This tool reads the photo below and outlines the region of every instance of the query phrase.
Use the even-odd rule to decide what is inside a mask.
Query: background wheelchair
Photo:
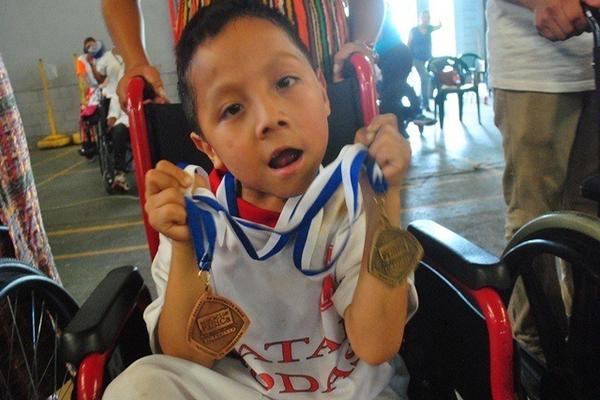
[[[102,97],[99,100],[90,102],[80,113],[80,126],[81,146],[79,153],[90,160],[97,156],[104,189],[109,194],[114,194],[118,192],[113,186],[116,173],[115,164],[113,142],[112,136],[107,124],[107,119],[110,102],[110,98]],[[130,164],[130,159],[127,164]]]
[[[578,357],[585,355],[594,361],[600,353],[597,349],[600,319],[596,316],[598,303],[598,252],[600,248],[600,221],[566,212],[542,217],[523,228],[500,257],[492,255],[454,233],[430,221],[415,221],[408,227],[425,247],[425,258],[416,272],[416,283],[420,298],[420,309],[407,326],[401,351],[412,377],[409,395],[411,399],[457,399],[457,393],[464,399],[514,399],[518,395],[543,396],[546,384],[558,382],[563,394],[573,388],[573,397],[566,394],[560,398],[597,398],[597,373]],[[59,399],[63,392],[58,389],[74,381],[73,399],[100,399],[104,386],[121,370],[138,357],[149,353],[148,340],[141,313],[150,300],[148,290],[135,267],[127,266],[111,271],[75,315],[78,307],[61,288],[46,282],[33,271],[12,274],[0,266],[0,310],[8,309],[0,336],[7,350],[19,331],[27,344],[19,355],[0,358],[0,397],[5,398],[46,398],[53,394]],[[548,355],[546,366],[530,362],[519,351],[513,356],[514,345],[504,305],[516,276],[523,275],[527,287],[535,287],[535,274],[529,274],[531,260],[541,253],[556,254],[570,261],[574,267],[576,300],[567,339],[562,331],[539,329]],[[132,143],[138,180],[154,161],[169,153],[181,156],[172,140],[160,142],[160,126],[165,119],[171,132],[182,127],[180,138],[187,137],[180,108],[176,105],[142,105],[143,81],[137,80],[130,85]],[[360,71],[370,69],[356,60],[358,80],[347,79],[342,87],[329,89],[334,108],[330,122],[333,127],[337,119],[347,130],[332,130],[332,147],[328,153],[329,161],[340,146],[353,140],[355,126],[362,126],[376,111],[373,87]],[[347,93],[342,98],[354,100],[357,96],[347,95],[354,90],[359,91],[362,105],[350,105],[350,116],[357,116],[357,125],[352,126],[345,114],[338,114],[336,92]],[[38,385],[41,365],[53,367],[52,376],[61,377],[48,385]],[[14,293],[22,293],[34,306],[19,298],[18,303],[31,312],[14,318],[10,311],[16,302]],[[25,376],[14,389],[5,383],[15,370],[26,371]],[[156,250],[153,231],[147,230],[151,253]],[[532,300],[533,307],[544,302],[542,293],[541,301]],[[42,358],[43,353],[51,353],[50,358]],[[532,296],[541,293],[527,289]],[[57,316],[42,319],[41,314]],[[526,393],[523,382],[529,379]],[[174,128],[168,120],[178,121]],[[546,318],[542,308],[541,314],[540,321]]]

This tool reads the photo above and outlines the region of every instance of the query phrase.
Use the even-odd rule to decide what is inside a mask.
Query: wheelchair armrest
[[[132,266],[123,266],[111,271],[96,288],[82,306],[78,312],[65,329],[61,338],[61,352],[65,362],[78,365],[85,356],[90,353],[103,353],[109,351],[116,342],[119,335],[129,316],[141,300],[149,303],[150,295],[137,268]]]
[[[588,199],[600,202],[600,174],[596,174],[588,177],[584,180],[582,184],[581,189],[582,196]]]
[[[455,277],[470,289],[479,289],[483,287],[492,287],[503,291],[511,287],[510,273],[507,267],[501,262],[499,258],[489,253],[461,236],[431,220],[417,220],[408,225],[408,229],[419,241],[424,248],[425,260],[434,267]]]

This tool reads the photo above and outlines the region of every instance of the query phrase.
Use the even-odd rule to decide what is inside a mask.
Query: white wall
[[[38,57],[57,67],[58,77],[50,82],[50,95],[53,102],[58,131],[74,133],[78,128],[79,94],[73,65],[72,54],[82,52],[82,42],[85,37],[92,36],[103,41],[110,47],[111,42],[102,18],[100,0],[0,0],[0,48],[11,82],[28,137],[46,135],[49,131],[41,83],[37,67]],[[168,95],[175,98],[173,52],[169,21],[168,6],[166,0],[142,0],[145,22],[147,51],[152,61],[162,71]]]
[[[484,57],[484,50],[485,38],[483,0],[455,0],[455,10],[456,54],[472,52]]]

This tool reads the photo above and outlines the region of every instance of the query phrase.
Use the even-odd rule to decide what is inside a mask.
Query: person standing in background
[[[28,148],[22,122],[7,72],[0,53],[0,223],[8,226],[9,234],[13,245],[16,258],[30,264],[39,269],[50,278],[60,283],[60,279],[56,269],[42,220],[34,178],[32,172]]]
[[[334,82],[342,79],[342,67],[344,60],[357,51],[367,54],[373,60],[375,56],[373,48],[382,25],[385,9],[384,0],[350,0],[348,21],[345,13],[345,0],[308,0],[301,2],[291,0],[271,1],[263,0],[263,3],[268,4],[287,16],[298,32],[300,37],[311,53],[312,61],[319,66],[327,81]],[[102,0],[104,18],[114,43],[120,50],[125,63],[125,74],[118,87],[118,94],[123,107],[125,104],[127,84],[132,77],[142,75],[152,87],[156,95],[154,102],[163,102],[167,101],[159,71],[151,65],[143,46],[143,21],[141,11],[136,0]],[[210,4],[210,0],[198,0],[200,8]]]
[[[431,95],[430,78],[426,67],[426,63],[432,56],[432,40],[431,36],[432,32],[441,28],[441,23],[435,26],[430,24],[430,15],[429,11],[422,11],[419,25],[411,29],[407,45],[412,51],[414,65],[419,75],[421,83],[421,103],[423,109],[430,111],[429,103],[429,99]]]
[[[546,212],[560,210],[575,210],[595,214],[597,205],[581,196],[579,187],[585,177],[598,169],[598,141],[599,131],[597,105],[592,105],[592,92],[595,88],[592,64],[593,41],[590,34],[582,32],[589,27],[579,0],[489,0],[487,6],[490,85],[494,91],[495,124],[502,134],[505,159],[503,189],[506,205],[505,236],[508,241],[519,228],[532,219]],[[522,282],[518,279],[508,309],[516,340],[534,356],[543,361],[543,355]],[[569,267],[559,262],[556,275],[545,267],[542,284],[559,303],[564,303],[564,310],[556,310],[569,316],[572,287]],[[583,0],[590,6],[600,7],[600,0]]]
[[[93,37],[88,37],[84,39],[83,49],[83,53],[77,57],[76,72],[78,78],[82,80],[86,88],[94,88],[98,86],[98,82],[96,78],[92,69],[93,59],[93,55],[88,54],[88,50],[91,50],[91,47],[95,45],[96,41]]]
[[[124,73],[124,64],[123,59],[120,54],[117,47],[113,47],[113,49],[107,51],[96,61],[94,70],[96,74],[100,74],[99,78],[103,84],[102,92],[105,97],[111,98],[116,96],[117,85]]]

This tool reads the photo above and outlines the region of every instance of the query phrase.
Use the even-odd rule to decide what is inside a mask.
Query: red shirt
[[[277,223],[280,213],[275,211],[264,209],[256,206],[246,201],[240,197],[237,197],[237,205],[239,217],[253,222],[262,224],[273,228]],[[209,183],[211,191],[215,193],[222,179],[226,172],[225,170],[218,170],[215,168],[209,173]]]

